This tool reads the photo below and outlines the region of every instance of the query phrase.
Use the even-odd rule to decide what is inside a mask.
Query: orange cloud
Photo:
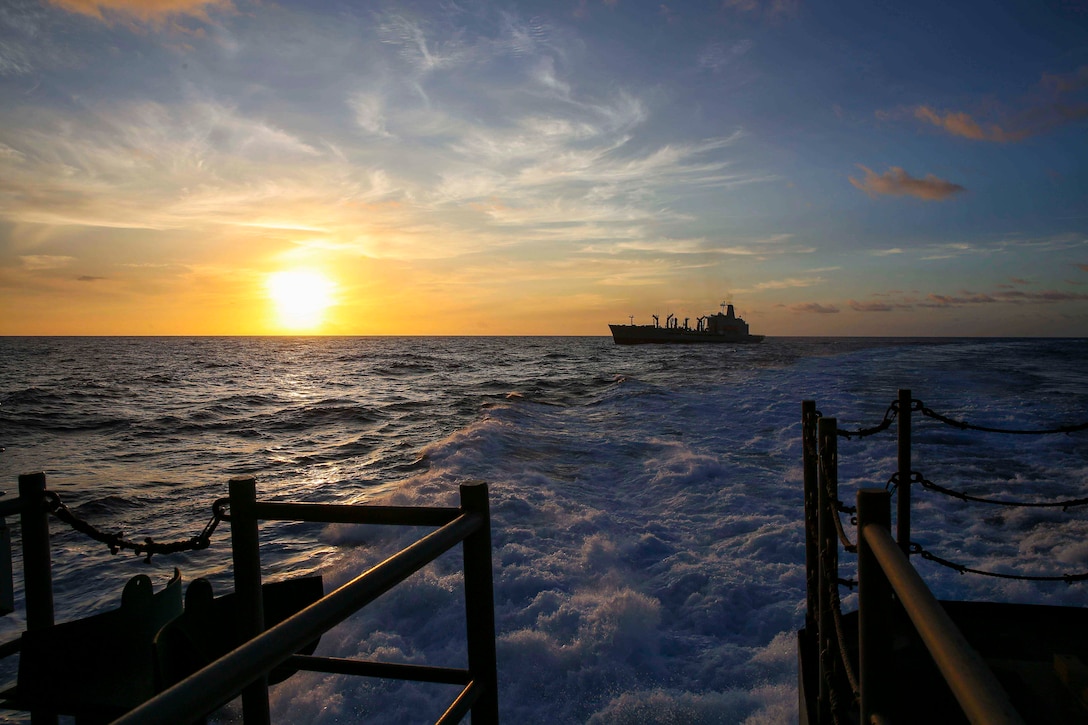
[[[1025,131],[1009,132],[994,124],[985,129],[969,115],[963,112],[947,112],[943,115],[927,106],[919,106],[914,111],[914,116],[920,120],[925,121],[942,128],[953,135],[959,136],[974,140],[984,140],[1004,143],[1021,140],[1029,134]]]
[[[858,180],[851,176],[849,182],[870,196],[881,194],[887,196],[912,196],[929,201],[941,201],[966,190],[963,186],[945,181],[932,174],[927,174],[925,179],[917,179],[904,171],[899,167],[893,167],[879,176],[870,169],[860,164],[856,166],[865,172],[865,179]]]
[[[175,16],[190,16],[208,21],[207,10],[216,8],[226,10],[234,8],[230,0],[47,0],[52,4],[71,12],[91,17],[104,22],[109,22],[108,16],[113,15],[146,23],[159,23]]]
[[[965,112],[935,110],[925,104],[910,111],[915,118],[938,127],[953,135],[973,140],[1003,143],[1014,142],[1049,131],[1059,126],[1088,117],[1088,103],[1084,102],[1083,93],[1088,87],[1088,66],[1083,66],[1069,74],[1044,74],[1036,90],[1014,113],[1006,114],[1002,125],[994,124],[984,125]],[[877,118],[890,121],[904,111],[876,111]]]
[[[865,166],[858,165],[865,173],[865,177],[862,181],[850,176],[850,182],[857,188],[872,196],[879,195],[889,195],[894,196],[909,195],[928,201],[941,201],[965,190],[963,186],[940,179],[931,173],[922,179],[912,177],[900,167],[892,167],[882,175],[878,175]]]

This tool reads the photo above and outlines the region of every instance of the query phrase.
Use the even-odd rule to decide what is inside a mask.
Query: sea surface
[[[186,539],[201,532],[232,476],[256,475],[259,497],[279,501],[456,505],[459,483],[485,481],[491,500],[501,719],[509,723],[784,723],[797,721],[795,636],[804,615],[800,410],[806,398],[848,430],[877,425],[902,387],[939,414],[989,427],[1043,429],[1088,422],[1088,340],[1002,339],[771,338],[754,346],[615,346],[609,337],[397,338],[0,338],[0,489],[14,496],[18,474],[41,470],[69,509],[102,530],[165,541]],[[915,488],[913,538],[936,554],[974,568],[1041,575],[1088,572],[1088,508],[1030,509],[970,504]],[[960,430],[914,413],[915,468],[936,483],[980,496],[1041,501],[1088,496],[1088,433],[1009,436]],[[456,549],[321,638],[318,654],[463,667],[465,655],[460,553]],[[124,582],[145,573],[160,587],[178,566],[186,582],[206,576],[219,594],[232,589],[228,525],[224,524],[204,551],[144,558],[110,550],[56,520],[51,521],[57,620],[74,619],[117,606]],[[433,723],[456,694],[450,687],[301,674],[272,689],[273,720],[284,723]],[[264,581],[320,572],[329,592],[420,535],[418,530],[270,523],[261,527]],[[919,560],[922,574],[941,598],[1087,605],[1088,584],[1040,583],[971,576]],[[895,427],[881,435],[839,441],[841,497],[850,504],[858,487],[884,487],[895,468]],[[21,611],[0,619],[0,641],[15,637],[26,625]],[[21,601],[20,555],[15,552],[16,592]],[[236,705],[217,715],[224,722],[240,717]],[[843,576],[852,576],[850,556],[843,556]],[[10,660],[0,677],[15,678]]]

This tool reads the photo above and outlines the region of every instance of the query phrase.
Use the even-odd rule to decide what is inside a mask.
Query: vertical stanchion
[[[818,610],[818,518],[817,512],[818,498],[817,466],[818,462],[816,420],[816,402],[811,400],[802,401],[802,421],[804,508],[806,581],[806,607],[805,628],[811,633],[816,631],[816,618]]]
[[[236,624],[245,642],[264,631],[263,599],[261,581],[255,478],[234,478],[229,481],[230,521],[238,620]],[[263,676],[242,690],[243,712],[244,721],[248,725],[267,725],[270,721],[267,674]]]
[[[460,485],[461,506],[463,510],[481,514],[483,519],[482,527],[464,539],[463,546],[468,660],[469,671],[474,682],[480,685],[481,693],[471,712],[473,725],[498,725],[497,666],[495,638],[494,603],[489,504],[486,483]]]
[[[897,432],[898,473],[897,496],[896,539],[902,551],[909,557],[910,553],[910,538],[911,472],[912,468],[911,455],[911,389],[899,389],[898,395]]]
[[[821,724],[833,722],[833,690],[839,678],[838,672],[837,641],[834,624],[833,598],[834,588],[838,586],[838,551],[837,532],[832,517],[837,515],[835,507],[837,500],[837,418],[821,418],[818,422],[818,535],[819,547],[818,646],[820,666],[819,701],[818,719]]]
[[[51,571],[51,560],[48,515],[44,503],[44,495],[46,488],[46,477],[42,471],[18,476],[18,480],[21,509],[20,515],[23,556],[27,630],[44,628],[54,625],[54,604]]]
[[[866,527],[878,526],[890,531],[890,493],[881,489],[864,489],[857,492],[858,538],[858,574],[859,670],[861,723],[870,723],[874,715],[889,713],[891,646],[892,589],[866,538]]]
[[[50,627],[54,624],[54,607],[48,515],[44,503],[46,480],[44,472],[19,475],[20,519],[23,544],[24,590],[27,630],[35,630]],[[54,713],[31,711],[31,725],[48,725],[57,723],[58,717]]]

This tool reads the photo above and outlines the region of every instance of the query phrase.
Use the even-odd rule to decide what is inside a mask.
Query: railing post
[[[866,527],[879,526],[890,532],[890,493],[882,489],[864,489],[857,492],[858,599],[859,655],[859,672],[861,723],[870,723],[874,715],[888,714],[890,683],[889,671],[891,664],[891,621],[893,608],[892,589],[866,538]]]
[[[898,469],[897,500],[897,528],[896,539],[902,551],[909,557],[910,553],[910,537],[911,473],[912,469],[911,454],[911,409],[912,395],[910,389],[900,389],[898,393],[897,436]]]
[[[832,722],[833,714],[833,692],[839,677],[838,672],[837,639],[835,633],[833,604],[835,600],[833,588],[838,586],[838,549],[837,532],[832,517],[837,515],[835,504],[837,500],[837,418],[820,418],[817,425],[818,435],[818,528],[819,558],[818,635],[817,642],[820,662],[819,703],[818,719],[821,725]]]
[[[819,565],[818,550],[818,461],[816,420],[816,401],[807,400],[802,402],[802,424],[803,462],[806,583],[806,609],[805,628],[810,632],[816,632],[816,618],[818,610],[818,585]]]
[[[51,568],[51,556],[48,515],[44,502],[46,479],[44,472],[35,472],[19,476],[20,516],[23,552],[24,590],[27,630],[35,630],[50,627],[54,624],[54,605]],[[47,725],[58,721],[57,714],[44,712],[31,712],[32,725]]]
[[[263,598],[261,581],[255,478],[232,478],[229,482],[230,520],[238,621],[236,625],[246,642],[264,631]],[[267,725],[270,721],[267,675],[263,675],[242,691],[244,722],[248,725]]]
[[[493,581],[489,505],[486,483],[460,485],[461,506],[464,511],[482,514],[483,523],[479,529],[464,539],[463,545],[468,664],[473,681],[480,686],[481,695],[471,709],[471,718],[474,725],[497,725],[498,719],[496,636],[495,631]]]
[[[44,493],[46,489],[46,477],[42,471],[19,476],[18,482],[21,505],[20,517],[23,554],[27,630],[44,628],[54,625],[54,606],[51,571],[50,541],[48,515],[44,503]]]

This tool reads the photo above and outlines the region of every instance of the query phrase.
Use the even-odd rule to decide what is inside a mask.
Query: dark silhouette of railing
[[[892,637],[888,626],[896,600],[902,606],[963,711],[971,722],[992,725],[1014,725],[1023,722],[1002,686],[978,653],[972,648],[893,539],[890,532],[890,493],[881,489],[863,489],[857,492],[858,529],[859,647],[859,686],[861,723],[885,720],[893,714],[891,690],[896,683],[888,675],[892,658]]]
[[[1088,504],[1088,499],[1079,498],[1045,504],[997,500],[961,494],[926,480],[911,465],[911,412],[917,412],[958,429],[1026,435],[1088,431],[1088,424],[1067,425],[1047,430],[1002,429],[974,425],[939,415],[911,396],[911,390],[900,390],[880,425],[856,431],[839,430],[836,419],[822,417],[813,401],[802,402],[802,422],[806,555],[806,618],[800,641],[803,663],[808,652],[817,664],[816,692],[805,691],[807,677],[802,672],[801,692],[814,703],[801,702],[803,720],[823,724],[836,722],[857,704],[862,723],[883,722],[889,714],[890,692],[903,684],[888,681],[891,647],[889,624],[903,610],[970,723],[1023,723],[1005,690],[916,572],[909,560],[910,554],[965,572],[1038,581],[1084,581],[1088,574],[1040,577],[1002,574],[966,568],[927,552],[911,539],[911,484],[916,482],[928,489],[967,501],[1005,505],[1068,507]],[[838,494],[838,438],[864,437],[888,430],[895,422],[897,429],[897,470],[889,482],[897,496],[895,538],[891,530],[890,492],[885,489],[858,490],[856,507],[845,507]],[[839,600],[840,585],[860,587],[856,630],[845,624]],[[858,553],[858,581],[839,578],[838,548]],[[840,514],[856,516],[857,542],[850,542],[841,521]],[[846,692],[854,702],[840,701]]]
[[[242,645],[115,720],[125,724],[192,723],[241,695],[245,722],[249,725],[269,723],[268,673],[281,664],[299,670],[460,685],[462,689],[437,723],[456,723],[470,713],[474,725],[498,723],[497,678],[489,508],[486,485],[479,483],[460,486],[460,508],[337,505],[258,502],[254,478],[231,479],[229,503],[232,545],[239,627],[246,638]],[[342,621],[459,543],[463,548],[468,668],[431,667],[295,654]],[[271,520],[439,527],[431,533],[269,629],[265,630],[257,522]],[[0,502],[0,516],[19,514],[21,522],[27,631],[53,627],[54,613],[49,537],[49,506],[44,473],[19,476],[19,499]],[[35,724],[57,720],[47,707],[31,715]],[[0,646],[0,657],[20,650],[19,640]]]

